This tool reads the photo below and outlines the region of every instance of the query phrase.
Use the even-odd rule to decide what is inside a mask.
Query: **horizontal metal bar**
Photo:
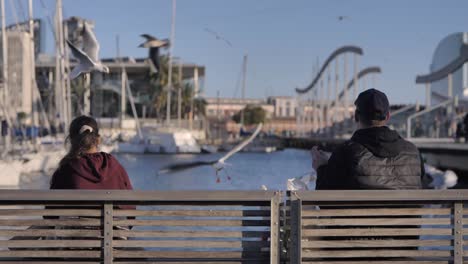
[[[303,201],[328,202],[396,202],[400,201],[402,202],[415,201],[423,203],[458,201],[464,201],[468,200],[468,190],[338,190],[328,191],[300,191],[292,192],[296,195]]]
[[[22,202],[37,202],[60,201],[71,202],[75,201],[86,202],[94,201],[101,202],[105,201],[128,202],[180,202],[184,201],[197,202],[242,202],[261,201],[270,202],[276,191],[140,191],[118,190],[2,190],[0,193],[0,202],[5,201],[12,203],[15,201]]]

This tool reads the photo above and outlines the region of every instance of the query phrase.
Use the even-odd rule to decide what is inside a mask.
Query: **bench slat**
[[[70,247],[82,248],[97,247],[102,247],[102,240],[8,240],[6,241],[0,241],[0,247],[19,248],[39,248]]]
[[[269,231],[165,231],[167,230],[159,231],[153,231],[149,230],[145,231],[139,230],[129,230],[131,231],[123,230],[114,230],[114,236],[131,237],[171,237],[178,238],[182,237],[189,238],[234,238],[249,237],[247,238],[257,237],[261,238],[265,237],[269,237]]]
[[[99,261],[54,261],[53,264],[103,264]],[[22,261],[1,261],[0,263],[5,264],[23,264],[25,263],[24,260],[20,260]],[[28,261],[27,264],[51,264],[51,262],[49,261]],[[120,261],[119,264],[121,264]]]
[[[178,247],[195,248],[243,248],[248,251],[257,250],[261,248],[268,247],[270,242],[266,241],[211,241],[189,240],[127,240],[117,240],[113,242],[113,246],[118,247],[145,247],[168,248],[174,248]]]
[[[451,257],[451,251],[437,250],[387,250],[389,249],[381,250],[377,250],[373,249],[371,250],[321,250],[311,251],[303,250],[302,257],[319,258],[347,258],[370,257]]]
[[[19,237],[26,236],[35,237],[44,236],[55,237],[53,236],[64,237],[98,237],[102,235],[102,230],[76,229],[37,229],[15,230],[0,230],[0,236],[2,237],[15,236]]]
[[[421,240],[417,239],[409,240],[403,240],[391,239],[389,240],[341,240],[325,241],[321,240],[311,241],[302,241],[303,248],[355,248],[370,247],[374,248],[381,247],[408,247],[431,246],[451,246],[452,240]]]
[[[451,219],[447,218],[358,218],[338,219],[334,219],[324,218],[322,219],[303,219],[302,222],[303,226],[311,225],[324,226],[364,226],[368,225],[381,226],[389,226],[402,225],[406,226],[411,225],[451,225]]]
[[[270,216],[270,211],[265,210],[259,211],[255,210],[235,210],[231,211],[227,210],[114,210],[114,216],[192,216],[215,217],[219,216],[234,217],[259,216]]]
[[[397,208],[393,209],[379,208],[373,208],[372,210],[364,209],[332,209],[310,210],[305,210],[301,213],[303,217],[312,216],[395,216],[406,215],[410,216],[417,215],[451,215],[451,211],[450,208],[437,208],[433,209],[429,208]]]
[[[90,216],[97,217],[102,216],[102,210],[98,209],[93,210],[91,209],[0,209],[0,216]]]
[[[258,258],[264,261],[269,259],[270,252],[253,252],[231,251],[146,251],[114,250],[113,254],[115,258],[159,258],[164,259],[175,258],[179,259],[186,258],[196,258],[207,259],[211,258],[224,259],[235,259],[254,258]]]
[[[420,260],[403,260],[405,261],[398,260],[384,261],[372,260],[372,264],[408,264],[406,263],[415,264],[449,264],[449,261],[431,260],[422,261]],[[313,261],[314,264],[362,264],[365,262],[361,261]],[[307,260],[307,259],[302,261],[302,263],[312,262]],[[132,263],[135,264],[137,263]]]
[[[76,258],[87,259],[91,258],[96,259],[101,257],[101,250],[69,250],[65,251],[61,250],[15,250],[13,251],[0,251],[0,258],[11,257],[16,257],[39,258]]]
[[[0,220],[0,227],[5,226],[100,226],[102,221],[99,219],[91,219],[78,218],[74,219],[44,219],[24,220],[20,219],[14,220],[15,219],[4,220]]]
[[[113,221],[115,226],[245,226],[270,226],[270,222],[262,220],[213,220],[192,220],[187,220],[117,220]]]
[[[326,236],[335,237],[343,236],[347,237],[356,236],[408,236],[431,235],[452,235],[452,230],[447,228],[357,228],[355,229],[304,229],[302,232],[303,237],[311,237],[315,236],[324,237]]]

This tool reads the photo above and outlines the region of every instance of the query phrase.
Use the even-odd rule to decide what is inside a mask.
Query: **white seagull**
[[[146,39],[146,41],[138,46],[138,47],[143,48],[148,48],[149,50],[149,58],[152,63],[150,65],[153,72],[158,73],[160,69],[159,54],[159,48],[167,48],[169,45],[169,40],[167,39],[162,40],[148,34],[143,34],[140,36]]]
[[[155,37],[151,35],[147,34],[143,34],[140,36],[146,39],[146,41],[145,42],[139,45],[139,47],[146,48],[155,48],[168,47],[170,42],[169,41],[168,39],[158,39]]]
[[[231,42],[226,39],[216,32],[208,28],[205,28],[205,31],[211,34],[218,40],[224,41],[228,46],[232,47],[232,46]]]
[[[160,170],[159,173],[170,173],[187,169],[190,169],[195,167],[202,166],[210,165],[214,167],[217,173],[224,168],[226,164],[225,161],[233,155],[241,150],[252,141],[253,141],[255,137],[259,134],[262,128],[263,124],[259,123],[255,131],[250,137],[246,139],[236,146],[224,156],[217,160],[209,161],[196,161],[188,163],[176,164],[170,165]]]
[[[85,22],[83,26],[83,50],[79,49],[68,40],[67,41],[68,45],[70,48],[74,57],[80,62],[71,72],[69,76],[71,80],[75,79],[83,73],[88,73],[92,71],[97,71],[102,72],[109,73],[109,68],[101,63],[98,58],[99,48],[99,44],[94,33]]]

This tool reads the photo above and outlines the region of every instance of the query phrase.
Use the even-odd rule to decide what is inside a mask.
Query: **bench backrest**
[[[3,190],[0,194],[0,262],[5,261],[21,263],[26,257],[28,261],[41,261],[45,264],[49,261],[79,261],[89,263],[112,263],[157,262],[164,261],[195,262],[280,263],[279,251],[280,211],[281,193],[268,191],[157,191],[153,192],[127,191],[47,191]],[[126,208],[133,205],[137,206],[136,210]]]
[[[468,192],[453,190],[438,191],[432,190],[404,191],[376,191],[304,191],[291,193],[290,210],[291,243],[289,247],[291,263],[343,263],[348,260],[354,263],[378,262],[385,263],[463,263],[463,257],[468,255],[463,249],[463,236],[466,232],[463,228],[464,219],[463,215],[468,213],[463,206],[468,198]]]

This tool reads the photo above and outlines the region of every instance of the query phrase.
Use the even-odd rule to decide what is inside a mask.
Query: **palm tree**
[[[165,118],[165,112],[167,101],[167,92],[165,89],[168,83],[168,56],[164,55],[160,57],[160,72],[156,74],[154,73],[149,73],[150,85],[150,100],[149,104],[150,113],[154,113],[157,118],[161,119]],[[172,79],[173,87],[179,86],[178,81],[179,78],[178,73],[175,69],[174,71],[175,66],[173,64]],[[176,95],[170,97],[177,99]],[[172,94],[176,93],[173,89]],[[172,107],[171,112],[172,116],[173,109]]]
[[[150,98],[151,98],[149,107],[158,119],[164,119],[166,114],[167,92],[164,88],[167,86],[168,76],[168,56],[160,56],[160,73],[158,74],[150,73]],[[179,72],[173,68],[172,81],[174,89],[173,88],[171,99],[171,116],[175,116],[177,113],[177,99],[178,101],[177,92],[180,86],[182,89],[181,98],[182,116],[184,118],[188,118],[190,111],[190,101],[193,94],[194,96],[194,87],[192,83],[179,83]],[[206,106],[207,102],[202,98],[194,98],[193,104],[194,106],[194,115],[205,116],[206,114]],[[173,67],[176,68],[175,64]]]
[[[190,112],[191,100],[192,96],[195,96],[194,89],[194,87],[192,83],[187,83],[183,86],[182,95],[182,114],[184,118],[187,118]],[[201,98],[194,98],[193,101],[193,107],[194,115],[197,116],[206,116],[206,107],[207,103],[205,99]]]

